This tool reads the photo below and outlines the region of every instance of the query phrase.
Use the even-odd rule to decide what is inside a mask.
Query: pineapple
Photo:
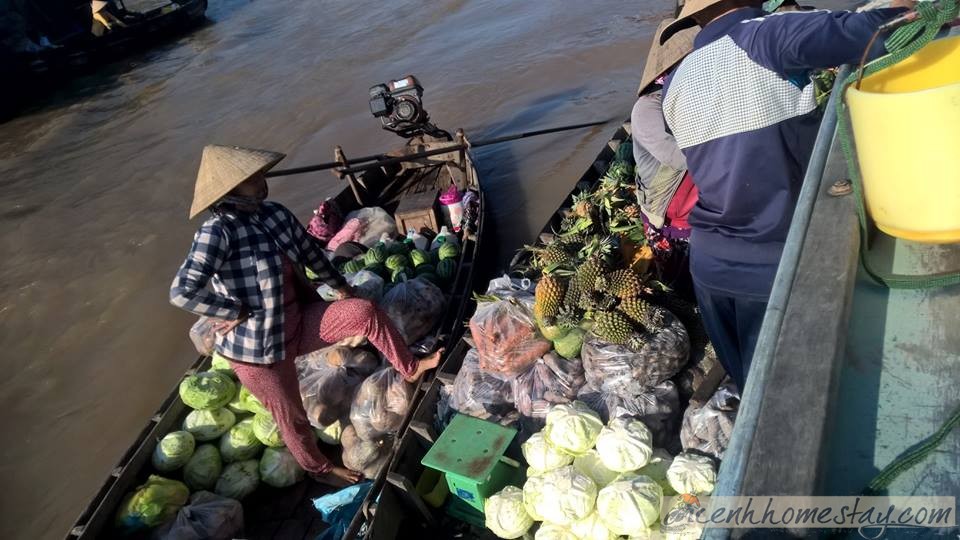
[[[552,266],[567,267],[572,264],[572,256],[566,244],[559,242],[552,242],[544,247],[528,247],[526,248],[536,254],[535,266],[542,268],[546,268]]]
[[[538,319],[550,324],[559,311],[565,294],[566,287],[563,279],[555,275],[544,275],[537,284],[535,291],[534,314]]]
[[[621,269],[609,273],[600,277],[596,280],[594,288],[599,290],[603,290],[607,293],[622,299],[637,297],[642,291],[643,287],[641,278],[631,269]]]
[[[616,303],[616,299],[608,295],[601,291],[594,290],[581,293],[581,297],[579,307],[588,312],[592,312],[610,309]]]
[[[627,298],[622,300],[618,308],[624,314],[635,322],[646,326],[649,316],[650,311],[652,306],[644,300],[639,298]]]
[[[597,255],[593,255],[584,262],[577,270],[575,278],[577,282],[578,286],[582,293],[594,290],[597,280],[607,269],[607,265],[603,257]]]
[[[573,211],[576,216],[582,218],[588,218],[592,216],[595,210],[595,205],[592,200],[592,195],[585,191],[573,196]]]
[[[575,277],[569,280],[565,294],[562,302],[563,308],[572,310],[577,308],[581,294],[576,278]]]
[[[624,208],[622,212],[623,216],[626,220],[633,221],[640,220],[642,216],[642,212],[640,206],[636,204],[630,204]]]
[[[634,332],[633,326],[628,318],[618,311],[599,311],[594,318],[595,323],[593,328],[593,332],[602,339],[613,344],[624,344],[629,341]]]

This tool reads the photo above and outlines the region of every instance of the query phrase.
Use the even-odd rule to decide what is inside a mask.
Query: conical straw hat
[[[680,30],[662,45],[660,39],[663,32],[675,20],[667,19],[659,24],[650,49],[638,91],[638,95],[643,95],[650,85],[665,72],[677,64],[694,49],[694,40],[700,29],[695,27]]]
[[[260,172],[270,169],[285,157],[285,154],[264,150],[251,149],[234,146],[209,145],[204,148],[196,182],[194,196],[190,211],[191,219],[213,204],[236,186]]]
[[[92,0],[91,4],[91,8],[93,13],[97,13],[103,10],[108,4],[108,2],[101,0]]]
[[[691,17],[725,0],[686,0],[676,20],[665,28],[660,35],[659,42],[663,43],[676,33],[687,28],[696,27],[698,23]]]

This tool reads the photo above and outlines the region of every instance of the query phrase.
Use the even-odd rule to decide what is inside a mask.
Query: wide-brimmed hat
[[[196,182],[194,196],[190,211],[191,219],[206,209],[238,185],[257,174],[271,168],[284,158],[285,154],[271,151],[245,148],[234,146],[209,145],[204,147]]]
[[[649,51],[637,95],[643,95],[648,87],[664,73],[678,63],[694,49],[694,40],[699,31],[696,27],[684,29],[676,33],[665,43],[661,44],[660,37],[662,33],[674,20],[666,19],[659,24]]]
[[[101,11],[108,6],[108,2],[101,0],[91,0],[91,8],[93,13],[97,13]]]
[[[678,32],[685,29],[697,26],[697,22],[691,17],[708,8],[724,1],[725,0],[686,0],[676,20],[664,29],[660,36],[660,42],[661,44]]]

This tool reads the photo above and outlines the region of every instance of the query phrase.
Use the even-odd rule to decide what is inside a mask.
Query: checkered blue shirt
[[[170,300],[173,305],[199,315],[229,320],[236,320],[245,306],[249,317],[228,334],[217,338],[216,350],[225,357],[239,361],[262,364],[276,363],[284,358],[283,271],[281,253],[287,255],[296,265],[306,265],[318,275],[318,279],[334,288],[346,286],[345,280],[326,258],[318,241],[308,233],[289,209],[275,202],[264,202],[256,214],[227,213],[207,219],[196,234],[190,252],[174,278],[170,291]]]

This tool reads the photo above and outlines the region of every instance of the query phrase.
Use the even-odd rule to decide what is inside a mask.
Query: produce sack
[[[231,377],[220,372],[204,372],[185,377],[179,386],[179,394],[183,402],[188,406],[194,409],[211,410],[224,407],[234,399],[237,391],[236,386]]]
[[[182,426],[183,430],[190,432],[196,441],[205,442],[213,440],[219,437],[225,433],[236,423],[235,414],[226,408],[210,410],[195,410],[190,412],[185,418]]]
[[[272,487],[281,488],[292,486],[304,478],[305,472],[300,466],[287,448],[267,448],[260,459],[259,464],[259,474],[262,482]]]
[[[187,503],[190,494],[188,487],[181,482],[155,475],[150,475],[146,482],[124,498],[119,507],[115,522],[116,527],[125,533],[131,533],[141,530],[154,527],[173,519],[180,508]]]
[[[521,446],[522,453],[527,463],[533,470],[535,475],[571,464],[574,460],[573,456],[563,452],[549,444],[544,437],[542,433],[535,433],[525,442]]]
[[[543,523],[536,532],[534,536],[534,540],[580,540],[573,532],[566,528],[552,523]]]
[[[376,372],[363,381],[353,400],[350,410],[350,421],[360,439],[370,441],[379,439],[386,435],[394,434],[399,428],[410,406],[416,386],[406,381],[393,367],[387,367]]]
[[[214,318],[201,316],[192,326],[189,332],[189,336],[197,352],[202,356],[207,356],[213,354],[217,337],[217,334],[214,326],[219,320]]]
[[[574,522],[569,526],[569,530],[580,540],[617,540],[618,536],[610,531],[599,517],[598,513],[595,511],[587,517]]]
[[[675,434],[674,427],[678,417],[680,407],[677,390],[673,382],[668,380],[653,387],[625,387],[622,394],[606,392],[588,384],[580,389],[577,398],[599,413],[602,419],[606,421],[621,417],[634,417],[642,421],[652,431],[655,445],[665,445]]]
[[[711,458],[697,454],[681,453],[675,457],[667,471],[667,479],[674,490],[678,493],[683,494],[706,495],[711,493],[715,487],[717,474],[715,464]]]
[[[701,407],[690,406],[684,414],[680,437],[681,443],[685,451],[691,450],[721,459],[729,443],[740,402],[740,397],[732,385],[723,385],[717,390],[706,404]]]
[[[472,338],[479,355],[480,366],[484,371],[505,378],[512,378],[524,372],[539,358],[551,350],[552,344],[539,335],[532,313],[533,294],[524,292],[511,298],[479,302],[469,324]]]
[[[215,493],[222,496],[237,500],[241,500],[248,495],[255,491],[258,486],[260,481],[259,472],[259,460],[252,459],[229,464],[225,467],[215,486]]]
[[[569,403],[577,398],[577,392],[586,383],[580,359],[567,360],[554,353],[548,353],[535,362],[531,368],[511,381],[514,405],[521,415],[533,418],[544,419],[553,405]]]
[[[191,490],[212,490],[222,472],[222,459],[216,447],[211,443],[198,446],[184,468],[184,481]]]
[[[565,466],[528,479],[523,488],[524,505],[530,515],[538,521],[547,521],[554,524],[566,526],[577,520],[585,518],[593,511],[597,495],[597,486],[591,479],[571,466]]]
[[[625,345],[617,345],[609,343],[591,334],[587,335],[581,350],[581,356],[586,374],[587,381],[593,386],[609,392],[624,394],[624,387],[654,386],[668,379],[678,373],[688,360],[690,345],[686,330],[680,322],[671,316],[669,325],[656,332],[642,332],[643,345],[637,351]]]
[[[632,418],[624,417],[614,419],[601,430],[596,442],[596,449],[602,462],[608,469],[622,473],[634,471],[646,465],[652,457],[653,451],[652,433],[641,421]]]
[[[395,219],[391,215],[381,208],[377,207],[366,207],[349,213],[344,217],[348,221],[354,219],[360,220],[364,225],[363,233],[359,237],[358,241],[369,248],[375,246],[379,241],[384,232],[392,239],[398,235]]]
[[[487,498],[484,504],[485,524],[497,537],[509,540],[519,538],[528,531],[534,522],[525,509],[523,503],[523,493],[520,488],[513,486],[506,486],[503,490]]]
[[[240,421],[236,424],[226,433],[220,438],[219,447],[219,452],[224,462],[230,463],[255,458],[263,450],[264,446],[255,435],[253,426],[254,418],[250,417]]]
[[[575,400],[570,404],[563,404],[553,407],[547,415],[544,433],[546,440],[555,447],[574,456],[580,455],[593,448],[603,425],[598,415],[583,403]]]
[[[376,476],[380,468],[387,460],[393,444],[393,437],[384,437],[378,440],[363,440],[357,434],[353,426],[347,426],[341,436],[341,444],[343,448],[342,460],[345,467],[363,473],[365,477],[372,479]]]
[[[437,286],[422,278],[415,278],[395,285],[386,293],[381,301],[380,306],[389,317],[401,334],[408,345],[412,345],[431,332],[442,316],[445,304],[443,293]]]
[[[353,363],[356,355],[351,348],[332,347],[296,358],[295,362],[298,374],[300,395],[309,420],[314,427],[324,427],[348,416],[355,391],[363,381],[363,375],[352,369],[331,366],[330,362]]]
[[[321,203],[313,212],[313,216],[308,224],[307,232],[325,244],[339,231],[343,224],[344,218],[342,213],[335,201],[331,199],[327,199]]]
[[[633,535],[642,536],[658,521],[662,502],[662,488],[655,482],[646,476],[627,476],[612,483],[600,490],[596,503],[599,517],[611,532],[618,535]]]
[[[269,447],[280,447],[284,445],[279,429],[272,415],[260,413],[253,416],[251,426],[254,435],[260,442]]]
[[[620,473],[608,469],[603,463],[598,453],[594,448],[584,454],[575,458],[572,465],[579,471],[592,479],[599,488],[602,488],[614,481],[619,477]]]
[[[457,374],[450,395],[450,407],[457,412],[478,418],[499,423],[513,411],[513,392],[510,382],[493,376],[481,370],[479,366],[479,356],[476,349],[470,349],[465,356],[460,370]]]
[[[158,442],[152,455],[152,463],[155,469],[161,472],[171,472],[182,467],[187,463],[194,452],[196,444],[193,436],[188,431],[174,431],[166,435]]]
[[[154,540],[231,540],[236,537],[242,532],[244,525],[242,504],[235,500],[219,496],[206,491],[200,491],[195,493],[190,497],[189,504],[181,508],[177,514],[175,520],[157,530],[153,536]]]

